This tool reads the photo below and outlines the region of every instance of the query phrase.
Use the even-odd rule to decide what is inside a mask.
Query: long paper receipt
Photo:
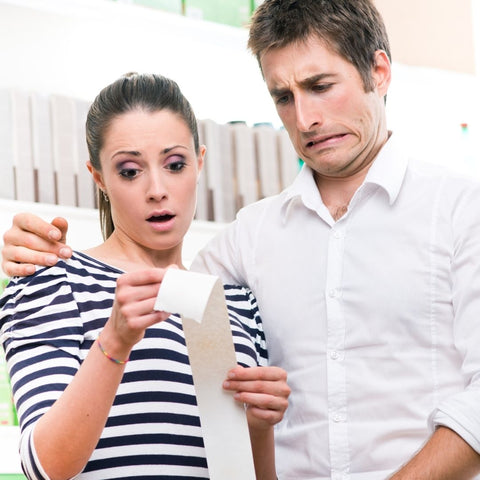
[[[255,474],[246,415],[243,406],[234,400],[231,393],[223,390],[222,385],[228,371],[237,365],[232,335],[226,306],[223,286],[219,277],[176,269],[168,269],[161,284],[155,304],[155,310],[177,313],[181,315],[196,394],[209,471],[210,480],[255,480]]]

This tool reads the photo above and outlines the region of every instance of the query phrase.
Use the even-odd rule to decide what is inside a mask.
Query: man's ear
[[[385,51],[381,50],[377,50],[375,53],[375,63],[372,70],[372,76],[373,82],[375,86],[376,91],[383,97],[386,95],[391,81],[391,64],[387,55]]]

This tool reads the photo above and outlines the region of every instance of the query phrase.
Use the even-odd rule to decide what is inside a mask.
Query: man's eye
[[[285,96],[278,97],[276,100],[276,104],[284,104],[288,103],[290,97],[287,95],[283,95]]]
[[[321,84],[317,85],[314,85],[312,88],[314,91],[321,92],[328,90],[332,85],[333,84]]]
[[[138,169],[128,168],[119,171],[120,176],[121,176],[128,179],[132,179],[138,175]]]

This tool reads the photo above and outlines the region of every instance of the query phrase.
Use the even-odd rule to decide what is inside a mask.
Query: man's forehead
[[[260,61],[260,65],[264,79],[270,89],[290,81],[302,82],[312,80],[319,80],[319,77],[333,76],[336,72],[335,66],[340,62],[346,62],[343,58],[330,48],[325,46],[325,42],[321,41],[314,41],[291,44],[281,47],[271,49],[264,54]]]

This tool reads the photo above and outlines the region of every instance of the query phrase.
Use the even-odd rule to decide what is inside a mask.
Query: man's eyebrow
[[[320,73],[322,74],[317,74],[306,78],[299,82],[302,87],[309,87],[319,82],[329,79],[336,76],[334,73]]]
[[[307,88],[319,82],[336,77],[335,73],[323,73],[319,74],[313,75],[304,79],[299,82],[299,85],[303,88]],[[290,88],[274,87],[270,90],[270,95],[277,98],[290,93]]]
[[[291,91],[287,88],[275,88],[270,89],[269,92],[272,97],[276,98],[280,97],[289,93]]]

